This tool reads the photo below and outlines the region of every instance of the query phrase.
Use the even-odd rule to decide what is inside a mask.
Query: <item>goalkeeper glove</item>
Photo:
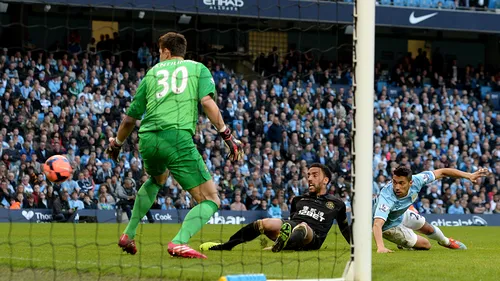
[[[107,155],[108,153],[109,158],[118,163],[118,157],[122,147],[122,145],[118,145],[115,138],[110,138],[109,141],[110,142],[108,147],[106,150]]]
[[[226,127],[227,128],[223,132],[219,132],[219,134],[222,138],[224,141],[226,146],[229,150],[228,159],[234,162],[237,161],[241,160],[243,157],[243,144],[233,136],[230,129]]]

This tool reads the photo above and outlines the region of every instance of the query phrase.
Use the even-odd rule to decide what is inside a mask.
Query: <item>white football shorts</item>
[[[385,239],[398,245],[400,245],[406,248],[412,248],[416,244],[417,240],[417,234],[415,234],[413,230],[417,230],[423,227],[425,223],[425,218],[418,213],[414,208],[409,208],[403,215],[403,220],[401,224],[395,227],[388,229],[383,232],[383,236]]]

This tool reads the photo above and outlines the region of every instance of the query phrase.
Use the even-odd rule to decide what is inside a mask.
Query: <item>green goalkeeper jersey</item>
[[[201,99],[208,95],[215,99],[215,84],[211,73],[203,64],[189,60],[172,59],[174,60],[166,60],[157,64],[151,69],[148,72],[141,82],[138,89],[128,110],[127,115],[133,118],[142,120],[139,132],[157,131],[161,131],[173,129],[190,131],[191,135],[194,135],[198,117],[198,105]]]

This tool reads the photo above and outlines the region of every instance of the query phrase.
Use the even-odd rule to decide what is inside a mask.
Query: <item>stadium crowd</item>
[[[497,7],[497,0],[378,0],[375,2],[379,5],[391,5],[398,6],[419,7],[424,8],[447,9],[462,9],[481,10],[488,9],[493,10]],[[353,2],[353,0],[344,0],[344,2]]]
[[[114,49],[112,38],[98,43],[94,39],[84,49],[77,42],[69,44],[67,51],[58,53],[3,50],[0,60],[0,110],[2,117],[0,129],[0,202],[3,207],[12,209],[51,208],[64,211],[71,208],[112,209],[118,207],[130,212],[137,190],[146,179],[137,145],[138,133],[134,132],[124,145],[120,160],[117,164],[104,153],[108,138],[114,134],[147,70],[158,61],[157,52],[145,43],[138,51],[136,59],[126,60],[105,51]],[[353,124],[353,99],[351,66],[315,60],[312,55],[291,49],[287,54],[279,54],[274,50],[255,59],[255,71],[264,74],[267,79],[249,81],[241,78],[210,57],[196,57],[212,71],[217,88],[217,100],[226,123],[231,125],[236,135],[245,145],[245,159],[237,163],[226,162],[224,145],[206,118],[200,116],[194,140],[219,188],[223,210],[267,210],[270,216],[280,217],[282,211],[287,211],[292,198],[307,191],[306,167],[313,162],[326,163],[335,174],[328,191],[340,197],[350,206],[351,154],[351,132]],[[441,180],[423,189],[415,206],[423,213],[481,214],[500,213],[500,115],[495,110],[489,95],[481,96],[480,87],[489,85],[496,91],[500,86],[500,74],[480,65],[460,68],[456,61],[445,62],[439,51],[432,54],[432,63],[422,51],[413,59],[409,56],[402,58],[391,70],[376,64],[374,142],[374,196],[390,179],[391,171],[399,164],[411,166],[414,172],[450,167],[470,172],[484,166],[492,172],[491,177],[474,185],[467,181]],[[196,202],[170,177],[152,208],[165,210],[190,208]],[[66,154],[74,167],[74,178],[61,184],[53,184],[45,180],[41,167],[46,159],[55,154]]]

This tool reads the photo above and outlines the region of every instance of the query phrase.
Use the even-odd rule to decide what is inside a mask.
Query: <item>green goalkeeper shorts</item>
[[[200,185],[211,179],[208,169],[196,147],[189,132],[184,130],[165,130],[167,131],[145,132],[139,134],[139,149],[144,162],[145,169],[150,176],[157,176],[163,174],[168,169],[174,178],[181,186],[184,190],[188,190]]]

